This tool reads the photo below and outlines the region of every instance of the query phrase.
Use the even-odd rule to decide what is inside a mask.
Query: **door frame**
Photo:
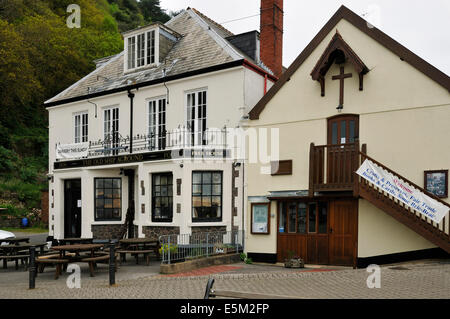
[[[356,132],[355,141],[351,143],[353,143],[357,140],[359,140],[360,118],[360,114],[347,113],[349,114],[340,114],[327,118],[327,144],[330,145],[332,144],[332,129],[330,123],[334,120],[342,118],[343,119],[349,118],[354,119],[356,120],[355,124],[355,134]],[[337,138],[337,144],[341,144],[340,139],[339,141],[340,134]],[[346,132],[349,131],[349,126],[346,125]],[[348,137],[346,134],[346,143],[350,143],[348,141]],[[340,133],[340,129],[338,125],[338,130]]]
[[[67,230],[70,226],[66,223],[68,223],[68,215],[70,214],[70,221],[72,224],[73,210],[72,211],[73,207],[71,209],[70,213],[67,210],[67,196],[66,183],[70,182],[79,181],[80,185],[79,189],[80,191],[80,200],[82,200],[82,179],[80,178],[73,178],[69,179],[66,179],[63,181],[64,193],[63,205],[64,209],[64,217],[63,215],[64,225],[63,230],[64,238],[68,238]],[[81,239],[82,233],[82,207],[79,208],[80,212],[79,223],[79,236]],[[72,234],[71,232],[70,237],[77,237],[78,235],[78,234]]]

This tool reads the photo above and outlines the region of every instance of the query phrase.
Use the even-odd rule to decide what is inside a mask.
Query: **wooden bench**
[[[35,259],[36,265],[36,266],[41,274],[44,270],[45,266],[49,264],[54,265],[56,266],[55,275],[55,280],[59,278],[59,277],[62,273],[62,266],[65,265],[65,266],[69,263],[69,259],[59,259],[59,255],[56,255],[56,257],[50,258],[48,258],[52,256],[45,256],[39,257]],[[37,270],[34,275],[37,276],[38,272]]]
[[[142,254],[144,257],[146,261],[146,265],[148,266],[150,262],[150,253],[154,252],[156,250],[152,249],[147,249],[143,250],[118,250],[117,253],[119,253],[121,257],[120,260],[120,262],[125,261],[125,256],[127,253],[135,256],[136,260],[136,264],[138,264],[139,259],[139,255]]]
[[[109,263],[109,259],[110,257],[108,253],[104,253],[93,257],[89,257],[83,258],[82,257],[81,262],[88,262],[89,266],[90,274],[91,277],[94,277],[94,271],[96,267],[96,264],[99,263],[104,262]],[[116,253],[115,260],[115,265],[116,265],[115,269],[117,272],[117,257],[118,255]]]
[[[0,260],[3,260],[3,268],[6,269],[7,269],[7,261],[10,260],[14,260],[15,262],[15,269],[18,270],[18,264],[19,260],[23,263],[21,264],[25,264],[25,270],[27,270],[28,266],[28,262],[30,255],[28,254],[20,254],[18,255],[8,255],[0,256]]]

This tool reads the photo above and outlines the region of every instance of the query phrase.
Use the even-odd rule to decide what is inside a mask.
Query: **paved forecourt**
[[[86,271],[82,268],[81,289],[68,289],[66,283],[68,274],[63,274],[59,280],[51,280],[52,272],[46,272],[38,276],[35,290],[28,290],[27,273],[22,271],[22,281],[4,280],[7,274],[0,271],[0,298],[63,298],[67,299],[88,298],[117,298],[124,299],[131,298],[166,299],[177,298],[198,299],[203,298],[208,277],[216,278],[214,288],[218,290],[230,290],[243,292],[290,296],[300,298],[414,298],[448,298],[450,294],[450,261],[426,261],[381,267],[381,288],[368,289],[366,280],[370,274],[364,269],[353,269],[329,266],[297,270],[268,265],[249,265],[241,264],[213,267],[177,276],[158,275],[156,263],[151,271],[147,266],[123,266],[117,274],[117,287],[108,287],[107,267],[99,268],[99,275],[91,279]]]

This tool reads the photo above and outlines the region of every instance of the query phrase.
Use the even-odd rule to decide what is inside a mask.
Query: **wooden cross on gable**
[[[359,90],[363,91],[363,77],[370,71],[361,59],[343,39],[336,29],[336,33],[319,59],[311,73],[312,79],[320,83],[321,92],[321,96],[325,96],[325,78],[331,66],[335,63],[340,65],[340,74],[332,76],[332,80],[340,80],[340,93],[338,110],[343,109],[344,95],[344,79],[352,77],[351,73],[344,74],[344,63],[354,68],[359,79]]]
[[[332,80],[340,80],[340,91],[339,104],[338,108],[341,109],[343,108],[344,100],[344,80],[347,78],[351,78],[353,74],[349,73],[345,74],[344,71],[344,66],[341,66],[340,69],[340,73],[341,74],[332,76]]]

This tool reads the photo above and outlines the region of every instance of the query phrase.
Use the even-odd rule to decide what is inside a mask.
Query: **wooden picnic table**
[[[72,245],[65,245],[55,246],[50,249],[59,252],[59,257],[53,257],[49,256],[42,258],[37,258],[37,262],[39,265],[39,272],[42,272],[46,264],[56,264],[55,279],[57,279],[62,272],[62,266],[66,267],[68,263],[75,262],[86,262],[89,264],[90,272],[91,276],[94,276],[94,268],[96,267],[96,263],[99,262],[105,261],[110,258],[105,252],[100,255],[96,254],[105,245],[99,244],[74,244]],[[88,252],[88,256],[83,256],[79,254],[84,252]]]
[[[0,239],[0,243],[12,243],[17,245],[23,242],[24,243],[29,243],[30,237],[16,237],[14,238]]]
[[[139,254],[142,254],[146,260],[147,265],[149,265],[149,253],[154,252],[158,259],[159,257],[159,241],[154,239],[146,238],[131,238],[125,239],[120,240],[121,247],[117,252],[122,256],[121,261],[126,261],[126,254],[128,253],[135,256],[137,265],[139,262]]]
[[[71,253],[75,253],[75,258],[71,257],[71,258],[76,259],[79,257],[81,252],[90,252],[90,255],[93,257],[96,251],[100,250],[103,246],[102,244],[75,244],[71,245],[65,245],[55,246],[51,247],[51,249],[59,252],[60,256],[61,259],[65,259],[66,255],[67,252]]]
[[[62,239],[59,239],[58,241],[60,246],[76,244],[92,244],[93,239],[91,238],[66,238]]]
[[[7,269],[7,260],[15,260],[16,264],[16,269],[18,269],[18,261],[21,260],[28,264],[29,253],[29,249],[32,247],[40,248],[40,255],[43,255],[44,251],[44,247],[48,244],[46,243],[40,243],[36,244],[24,244],[2,245],[0,247],[0,259],[3,259],[3,269]]]

